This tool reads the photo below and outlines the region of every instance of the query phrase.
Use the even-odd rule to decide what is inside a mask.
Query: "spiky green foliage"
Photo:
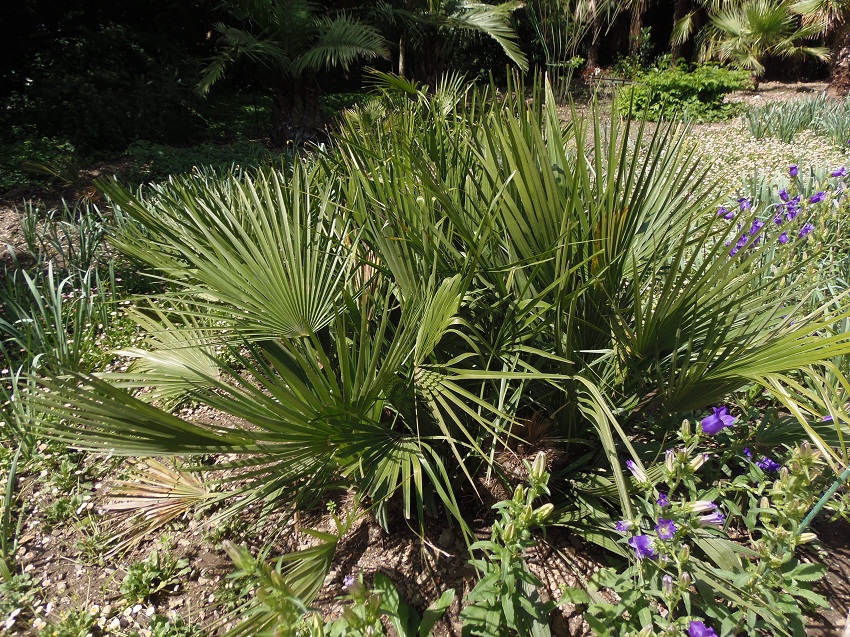
[[[789,57],[807,55],[827,60],[829,53],[824,47],[810,46],[804,41],[818,34],[820,28],[815,24],[801,25],[799,17],[793,10],[792,4],[786,0],[748,0],[742,3],[724,7],[711,14],[710,21],[701,53],[703,59],[716,59],[722,62],[729,62],[740,68],[750,70],[757,76],[764,72],[763,60],[769,56]]]
[[[846,300],[815,311],[795,312],[808,294],[800,259],[788,259],[777,241],[764,238],[732,258],[725,244],[741,237],[717,216],[709,170],[688,146],[685,128],[668,125],[634,131],[615,117],[605,126],[598,116],[561,123],[551,94],[538,87],[528,104],[519,85],[503,101],[449,82],[434,96],[393,80],[411,98],[386,100],[382,118],[372,108],[347,114],[332,154],[296,166],[289,176],[264,171],[250,177],[176,179],[141,199],[113,184],[104,188],[123,214],[134,220],[116,243],[160,272],[174,290],[167,299],[187,319],[203,316],[222,329],[219,338],[231,344],[231,362],[217,359],[218,375],[193,364],[187,395],[231,417],[213,422],[191,422],[169,414],[101,378],[79,374],[46,379],[41,404],[63,419],[51,435],[76,446],[139,456],[234,454],[230,475],[240,501],[291,507],[337,486],[353,487],[371,500],[384,524],[389,518],[388,502],[397,495],[404,515],[421,519],[437,499],[459,520],[463,519],[455,491],[475,488],[475,476],[516,434],[518,423],[539,412],[552,419],[557,437],[606,498],[618,501],[630,518],[629,484],[619,466],[623,451],[637,458],[624,429],[626,418],[634,424],[645,409],[665,415],[709,406],[746,383],[758,383],[779,396],[804,422],[810,398],[802,395],[796,369],[816,377],[821,362],[850,351],[850,336],[832,328],[848,311]]]

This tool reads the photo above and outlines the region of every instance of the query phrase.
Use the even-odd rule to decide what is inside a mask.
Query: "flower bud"
[[[531,468],[531,478],[539,482],[543,477],[546,470],[546,457],[544,452],[540,451],[535,458]]]
[[[805,544],[814,541],[818,539],[816,534],[809,532],[803,532],[799,537],[796,544]]]
[[[707,513],[713,511],[717,509],[717,505],[713,502],[705,500],[699,500],[688,503],[689,510],[694,513]]]
[[[760,500],[759,507],[766,510],[771,508],[770,505],[770,501],[768,497],[766,496],[762,496]]]
[[[645,627],[638,633],[636,637],[650,637],[653,633],[653,627],[654,626],[650,625]]]
[[[673,595],[674,589],[674,584],[672,576],[666,573],[662,578],[662,590],[665,596],[670,597]]]
[[[648,482],[646,475],[641,467],[636,464],[632,459],[626,461],[626,465],[629,470],[633,475],[636,481],[640,483]]]
[[[707,461],[708,457],[707,452],[702,454],[698,454],[690,461],[690,465],[693,471],[697,471]]]
[[[689,545],[684,545],[681,550],[679,554],[679,561],[683,564],[688,562],[690,555],[690,550]]]
[[[546,503],[538,508],[535,512],[534,517],[537,524],[540,524],[546,521],[551,515],[554,510],[554,505],[551,503]]]
[[[787,467],[783,466],[780,470],[780,483],[784,486],[789,484],[790,480],[790,472]]]
[[[680,577],[680,581],[684,587],[689,588],[692,582],[692,576],[687,572],[683,572]]]
[[[691,434],[691,423],[687,418],[682,421],[681,431],[682,437],[685,439],[690,438]]]
[[[508,543],[515,541],[517,535],[515,523],[511,522],[503,529],[502,536],[505,542]]]
[[[519,504],[524,503],[525,499],[525,487],[521,484],[516,487],[513,497],[513,501]]]
[[[668,473],[674,473],[676,465],[676,452],[672,449],[668,449],[665,453],[665,467]]]
[[[532,521],[533,510],[531,504],[526,504],[521,512],[519,520],[523,527],[527,527]]]

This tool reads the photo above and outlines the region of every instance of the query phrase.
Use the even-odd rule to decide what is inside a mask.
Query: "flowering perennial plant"
[[[626,570],[603,569],[590,581],[594,587],[613,589],[619,597],[619,603],[591,605],[586,616],[595,632],[625,637],[658,634],[700,637],[778,633],[805,636],[805,619],[800,603],[820,605],[825,601],[808,587],[826,570],[821,565],[797,562],[794,549],[816,538],[810,533],[801,533],[800,522],[811,508],[819,492],[807,487],[820,474],[821,456],[806,443],[794,447],[785,465],[771,457],[737,445],[747,431],[725,406],[718,406],[702,419],[694,433],[687,419],[679,432],[680,444],[665,451],[662,467],[641,469],[635,461],[627,463],[638,489],[634,519],[619,520],[614,527],[630,565]],[[714,437],[726,429],[731,438]],[[716,456],[700,450],[706,447],[716,450]]]

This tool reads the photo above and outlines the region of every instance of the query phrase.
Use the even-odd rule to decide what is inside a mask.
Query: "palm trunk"
[[[592,14],[591,39],[589,44],[588,53],[587,68],[592,71],[599,67],[599,58],[601,27],[601,23],[595,1],[592,6],[593,16]]]
[[[629,52],[631,56],[637,56],[640,50],[641,38],[641,33],[643,22],[643,2],[638,2],[633,5],[631,12],[631,18],[629,36]]]
[[[688,0],[675,0],[673,11],[673,18],[674,32],[676,24],[687,14],[688,6]],[[671,58],[674,63],[682,56],[684,45],[683,43],[673,43],[671,46]]]
[[[847,96],[850,89],[850,24],[845,22],[842,26],[842,31],[836,34],[832,54],[832,67],[831,71],[830,82],[827,89],[830,96],[835,97],[843,97]]]
[[[406,44],[404,36],[402,35],[399,40],[398,72],[398,75],[404,77],[406,70]]]

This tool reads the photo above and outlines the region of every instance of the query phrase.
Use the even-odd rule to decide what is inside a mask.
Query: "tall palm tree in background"
[[[460,33],[478,33],[490,38],[498,44],[508,59],[523,71],[528,67],[527,58],[519,46],[512,22],[512,13],[523,5],[519,0],[512,0],[496,5],[473,1],[419,0],[378,0],[361,7],[360,13],[368,23],[373,24],[397,46],[397,60],[394,66],[400,76],[407,76],[416,71],[423,77],[435,77],[444,70],[453,38]]]
[[[743,2],[727,5],[710,14],[710,21],[705,33],[700,56],[702,60],[714,59],[751,71],[754,85],[758,89],[758,81],[764,70],[763,61],[771,55],[786,58],[809,55],[825,60],[830,56],[827,48],[807,45],[806,40],[817,35],[820,29],[814,24],[802,24],[798,13],[793,10],[792,3],[785,0],[747,0]]]
[[[831,72],[828,90],[830,94],[836,97],[845,97],[850,91],[850,3],[846,0],[801,0],[794,5],[794,10],[804,16],[804,22],[814,26],[825,36],[826,42],[831,50]]]
[[[347,13],[322,12],[320,5],[309,0],[228,0],[222,6],[239,26],[219,23],[213,27],[218,36],[218,53],[208,64],[198,85],[198,91],[204,95],[239,62],[248,61],[257,77],[273,93],[277,136],[290,136],[292,127],[308,128],[317,126],[318,107],[317,74],[335,68],[347,69],[354,63],[390,55],[386,41],[376,29]]]

